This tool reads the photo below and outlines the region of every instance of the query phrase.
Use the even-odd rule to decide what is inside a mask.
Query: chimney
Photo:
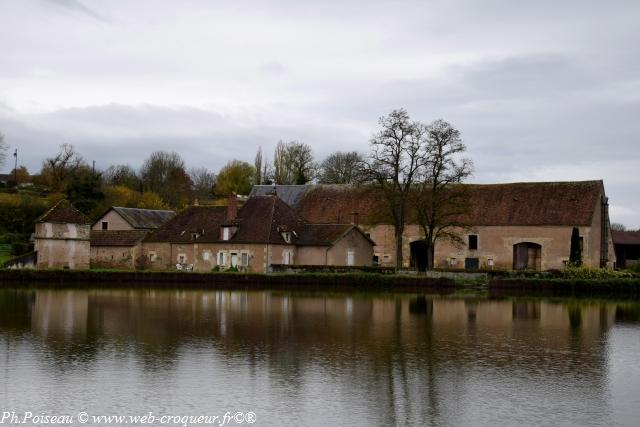
[[[234,192],[228,197],[227,212],[227,220],[232,220],[236,219],[237,215],[237,196]]]
[[[352,225],[357,226],[359,225],[358,216],[359,216],[358,212],[352,212]]]

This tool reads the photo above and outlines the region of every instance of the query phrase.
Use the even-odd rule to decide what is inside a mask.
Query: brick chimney
[[[234,192],[233,194],[229,195],[228,199],[227,210],[227,220],[232,220],[236,219],[237,215],[238,205],[237,196]]]
[[[359,225],[359,216],[358,212],[352,212],[352,222],[351,220],[352,225],[357,226]]]

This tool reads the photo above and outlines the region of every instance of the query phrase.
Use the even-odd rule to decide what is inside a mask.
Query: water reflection
[[[621,412],[612,410],[612,386],[609,376],[612,349],[607,338],[617,324],[632,325],[636,337],[640,337],[640,304],[632,303],[549,301],[539,299],[495,300],[447,297],[392,295],[370,297],[361,295],[311,296],[269,292],[139,291],[26,291],[0,290],[0,336],[4,338],[0,399],[15,406],[40,405],[36,410],[91,408],[96,411],[119,407],[136,414],[151,410],[190,413],[212,407],[222,411],[240,406],[264,415],[259,424],[279,425],[294,413],[297,424],[375,425],[380,424],[450,424],[459,425],[536,423],[536,419],[549,424],[597,424],[632,421],[633,407]],[[109,382],[116,378],[119,389],[114,393],[96,387],[97,378]],[[640,378],[632,379],[640,389]],[[74,397],[66,402],[60,395]]]

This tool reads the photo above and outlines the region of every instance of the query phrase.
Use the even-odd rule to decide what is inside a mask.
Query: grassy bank
[[[0,270],[0,286],[7,287],[20,286],[74,288],[188,288],[211,289],[267,289],[322,290],[379,290],[418,292],[425,290],[449,290],[453,292],[456,286],[455,281],[443,278],[439,279],[402,275],[383,275],[372,273],[315,273],[293,274],[221,273],[168,272],[95,270],[76,271],[70,270]]]
[[[580,295],[622,295],[636,298],[640,297],[640,277],[624,277],[620,278],[605,278],[595,279],[573,278],[495,278],[491,280],[488,285],[488,289],[491,295],[498,296],[502,295],[506,296],[520,294],[539,294],[565,296]]]

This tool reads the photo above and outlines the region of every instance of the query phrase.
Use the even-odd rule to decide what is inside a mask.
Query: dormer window
[[[291,243],[292,239],[292,233],[290,232],[282,232],[281,234],[283,238],[283,240],[287,243]]]
[[[230,227],[223,227],[222,230],[222,240],[226,241],[230,240],[230,234],[231,236]]]
[[[191,240],[196,240],[200,237],[200,233],[194,232],[192,233],[191,234]]]

